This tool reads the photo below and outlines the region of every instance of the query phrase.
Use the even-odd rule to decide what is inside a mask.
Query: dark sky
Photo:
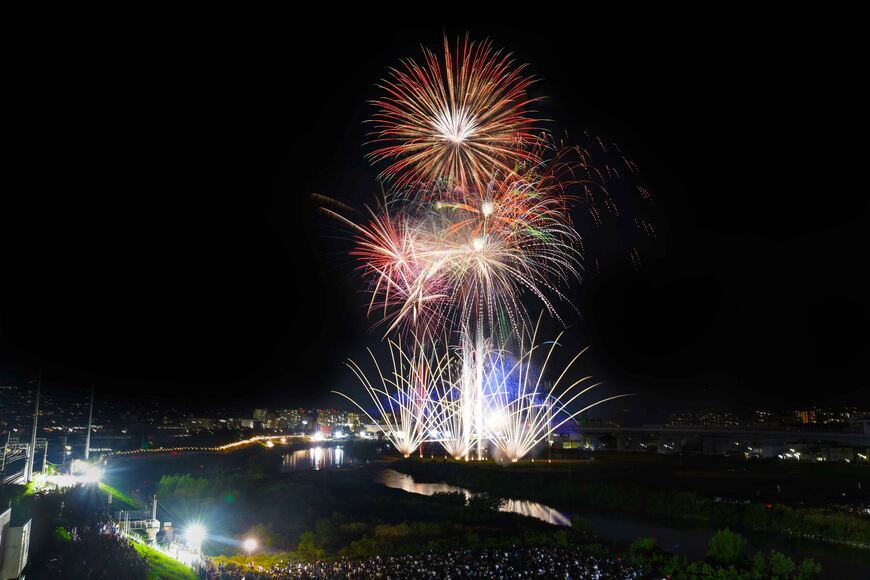
[[[442,31],[487,37],[517,54],[542,80],[534,90],[549,97],[541,109],[571,141],[587,130],[618,143],[640,167],[642,183],[656,199],[657,238],[642,248],[640,270],[613,261],[570,291],[583,317],[569,314],[568,346],[591,345],[588,366],[614,389],[640,392],[639,406],[870,403],[868,388],[867,221],[866,162],[851,142],[864,107],[857,94],[861,67],[848,35],[831,40],[771,21],[693,29],[611,21],[582,25],[554,17],[545,25],[502,27],[486,24],[437,22],[429,27],[298,25],[282,34],[182,33],[159,30],[34,35],[30,48],[16,57],[7,91],[14,92],[7,170],[0,214],[2,271],[0,310],[0,369],[8,377],[31,378],[41,366],[54,388],[95,383],[108,396],[159,397],[186,402],[301,404],[337,402],[327,392],[352,380],[340,361],[379,341],[364,313],[364,298],[333,224],[318,214],[309,194],[322,193],[359,205],[377,194],[376,172],[364,159],[366,100],[377,94],[373,85],[400,57],[419,57],[419,43],[437,47]],[[586,235],[594,247],[608,245],[593,231]]]

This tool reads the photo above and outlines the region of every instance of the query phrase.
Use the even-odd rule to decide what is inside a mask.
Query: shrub
[[[656,541],[654,538],[645,537],[636,539],[631,545],[630,549],[633,553],[640,554],[648,553],[654,550],[656,546]]]
[[[771,578],[788,578],[790,574],[794,571],[795,567],[794,561],[783,553],[773,550],[772,550],[769,557]]]
[[[505,502],[503,498],[491,495],[487,493],[480,493],[471,496],[468,500],[467,505],[470,508],[477,511],[490,512],[494,512],[499,510]]]
[[[746,543],[745,539],[738,533],[731,532],[729,528],[725,528],[717,531],[711,539],[708,545],[708,556],[721,563],[726,564],[736,563],[740,559]]]
[[[801,563],[797,570],[795,577],[799,580],[810,580],[817,577],[821,574],[821,564],[810,558],[805,558]]]

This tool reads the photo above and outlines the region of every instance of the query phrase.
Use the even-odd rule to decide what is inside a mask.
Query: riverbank
[[[638,514],[660,518],[734,527],[847,545],[862,549],[870,548],[870,519],[849,512],[813,507],[796,507],[780,504],[739,501],[720,501],[691,491],[663,489],[644,480],[616,481],[609,477],[600,477],[602,469],[587,462],[578,462],[572,466],[564,462],[557,468],[545,462],[502,465],[491,462],[462,462],[440,459],[415,458],[390,463],[391,467],[422,482],[444,482],[464,487],[474,491],[483,491],[509,498],[533,500],[569,512],[606,509],[609,513]],[[589,473],[597,469],[599,474]]]
[[[484,500],[471,506],[465,493],[456,491],[424,496],[398,485],[396,490],[376,479],[382,470],[405,465],[454,465],[440,460],[410,461],[382,457],[370,447],[346,446],[342,454],[301,450],[293,445],[247,448],[231,454],[186,454],[125,458],[112,461],[106,475],[120,489],[135,490],[127,485],[140,486],[133,497],[143,497],[157,490],[160,506],[179,529],[194,520],[204,523],[221,541],[205,541],[207,552],[238,561],[242,538],[257,537],[260,551],[252,559],[265,558],[273,564],[278,553],[282,560],[304,562],[341,558],[360,558],[453,549],[545,545],[582,546],[584,550],[607,556],[625,555],[638,540],[650,536],[659,540],[654,557],[638,552],[637,557],[654,569],[689,570],[692,566],[713,565],[707,558],[708,544],[719,526],[712,524],[702,529],[674,530],[672,538],[662,533],[662,527],[639,524],[640,511],[635,511],[631,520],[618,521],[617,510],[603,506],[607,521],[603,524],[587,516],[577,520],[578,526],[554,526],[517,513],[502,513],[499,496],[530,499],[547,509],[558,508],[565,514],[588,516],[589,509],[575,510],[559,501],[545,501],[543,496],[489,492]],[[494,464],[468,464],[467,480],[489,472],[505,480],[531,477],[530,482],[545,491],[550,488],[549,479],[558,480],[569,466],[574,471],[570,483],[578,483],[577,470],[590,464],[563,462],[559,465],[528,462],[505,467]],[[808,555],[801,548],[766,542],[747,535],[750,549],[763,552],[766,561],[775,553],[799,562]],[[838,565],[840,558],[834,555],[825,559],[822,577],[852,577],[863,565],[849,561]],[[476,491],[490,491],[477,483],[463,486]],[[686,537],[692,538],[692,552],[687,551]]]

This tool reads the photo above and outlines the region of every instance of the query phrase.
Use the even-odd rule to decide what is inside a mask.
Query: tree
[[[631,552],[639,554],[644,554],[652,552],[656,546],[656,541],[654,538],[646,537],[642,537],[634,541],[629,548]]]
[[[805,558],[801,563],[797,570],[795,577],[799,580],[810,580],[820,575],[821,571],[821,564],[810,558]]]
[[[791,573],[795,570],[795,564],[793,560],[784,554],[778,551],[772,550],[769,557],[771,578],[788,578]]]
[[[303,561],[313,561],[318,560],[326,556],[326,551],[316,546],[314,542],[314,534],[309,531],[305,531],[301,536],[297,549],[297,557]]]
[[[762,579],[767,577],[767,567],[766,560],[762,552],[758,551],[752,559],[752,578]]]
[[[505,502],[503,498],[491,495],[487,493],[477,493],[468,498],[467,506],[471,509],[486,512],[494,512],[499,511],[502,506]]]
[[[746,542],[742,535],[732,532],[727,528],[718,530],[710,540],[708,547],[708,556],[723,564],[731,564],[735,563],[741,558]]]

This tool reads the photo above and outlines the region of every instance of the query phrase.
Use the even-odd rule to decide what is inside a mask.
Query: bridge
[[[163,447],[144,449],[138,449],[123,451],[116,451],[105,454],[107,456],[123,456],[145,454],[154,454],[188,452],[225,452],[234,451],[250,445],[257,444],[273,445],[277,441],[283,444],[292,439],[301,440],[308,440],[311,438],[306,435],[270,435],[266,436],[256,436],[251,438],[217,446],[193,446]]]
[[[861,449],[870,448],[870,433],[838,431],[820,431],[754,428],[750,427],[688,426],[652,426],[630,427],[590,426],[579,425],[580,440],[588,446],[593,446],[593,441],[600,443],[603,437],[610,436],[615,437],[616,451],[629,451],[652,440],[662,453],[662,447],[668,451],[682,450],[693,445],[708,454],[721,454],[733,451],[735,446],[742,452],[744,445],[755,454],[766,456],[775,456],[777,447],[788,445],[840,446]]]

